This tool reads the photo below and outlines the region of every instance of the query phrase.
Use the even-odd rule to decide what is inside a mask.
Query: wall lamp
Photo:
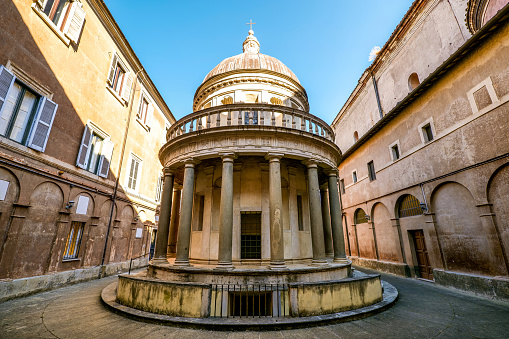
[[[421,208],[423,212],[428,212],[428,208],[426,203],[420,203],[420,208]]]
[[[75,202],[73,201],[69,201],[65,208],[68,210],[73,207],[73,206]]]

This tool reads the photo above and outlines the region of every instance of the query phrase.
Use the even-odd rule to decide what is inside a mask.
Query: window
[[[0,135],[4,136],[17,142],[39,151],[44,152],[54,118],[58,105],[47,98],[38,94],[19,80],[9,71],[4,66],[0,66]]]
[[[241,259],[261,259],[261,212],[241,212]]]
[[[370,181],[376,180],[376,175],[373,161],[371,161],[367,164],[368,170],[368,176]]]
[[[128,103],[131,92],[131,90],[133,79],[127,67],[120,57],[115,53],[114,53],[111,61],[109,74],[108,77],[108,82],[110,90],[120,99],[127,103]]]
[[[400,151],[399,144],[399,140],[389,146],[392,160],[395,161],[399,159],[400,157]]]
[[[422,131],[424,138],[425,141],[428,142],[433,140],[433,134],[432,129],[430,124],[428,124],[422,127]]]
[[[400,218],[419,215],[423,214],[423,211],[421,207],[420,208],[420,203],[418,199],[412,195],[407,194],[402,197],[399,202],[398,207],[398,214]]]
[[[146,127],[150,130],[152,123],[154,108],[154,107],[149,101],[144,93],[142,93],[140,100],[140,104],[137,115],[137,119],[142,125]]]
[[[301,195],[297,195],[297,203],[298,221],[298,227],[299,231],[304,231],[303,216],[303,206],[302,197]]]
[[[419,78],[417,74],[418,73],[412,73],[409,77],[408,82],[408,86],[410,91],[412,91],[417,87],[419,86],[420,82]]]
[[[358,179],[357,178],[357,172],[355,171],[353,171],[352,174],[353,183],[356,183]]]
[[[164,176],[161,174],[160,174],[157,181],[156,188],[155,200],[156,202],[160,202],[163,188],[164,180]]]
[[[193,231],[202,231],[203,229],[204,215],[204,201],[205,203],[204,195],[196,195],[195,198],[194,203],[196,204],[195,207],[195,214],[194,218],[196,218],[194,223],[193,224]]]
[[[82,3],[78,0],[73,1],[67,0],[38,0],[34,8],[39,15],[60,35],[64,34],[60,37],[68,44],[69,40],[78,43],[84,24],[86,14],[82,7]]]
[[[77,159],[76,166],[98,175],[102,177],[107,178],[109,171],[110,164],[113,151],[113,145],[108,134],[103,131],[97,126],[91,122],[89,122],[85,127],[80,146]]]
[[[72,221],[68,236],[66,241],[65,252],[64,250],[63,260],[67,260],[74,259],[78,258],[81,240],[85,223],[82,222]]]
[[[368,221],[366,214],[363,209],[360,209],[360,208],[356,210],[354,216],[354,223],[357,224],[367,223]]]
[[[435,130],[433,122],[433,118],[429,118],[418,126],[418,131],[419,131],[422,143],[426,143],[431,141],[434,140],[435,134]]]
[[[354,142],[357,142],[359,139],[358,133],[359,132],[355,131],[353,136],[354,138]]]
[[[339,186],[340,186],[340,190],[341,194],[345,194],[345,186],[344,179],[340,179]]]
[[[250,125],[250,124],[254,125],[258,125],[258,112],[256,111],[245,111],[245,115],[244,124],[246,125]],[[252,121],[249,120],[252,119]]]
[[[137,191],[139,186],[139,177],[141,172],[141,168],[142,160],[138,157],[132,153],[131,154],[129,160],[129,169],[127,173],[127,187],[133,191]]]

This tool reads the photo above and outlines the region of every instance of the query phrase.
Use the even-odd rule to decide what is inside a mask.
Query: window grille
[[[352,175],[353,183],[356,183],[358,179],[357,178],[357,172],[355,171],[351,173],[353,174]]]
[[[432,141],[433,139],[434,138],[432,129],[430,124],[428,124],[422,127],[422,129],[424,138],[426,142]]]
[[[399,149],[398,145],[395,145],[391,147],[393,161],[398,160],[400,157]]]
[[[211,317],[282,317],[289,316],[289,308],[290,302],[288,292],[288,284],[254,284],[250,285],[230,284],[212,284]]]
[[[261,212],[242,212],[241,217],[241,259],[261,259]]]
[[[63,260],[74,259],[78,257],[80,246],[83,231],[85,223],[81,222],[73,221],[66,241],[65,252],[64,250]]]
[[[359,224],[366,223],[369,221],[366,219],[366,215],[363,209],[357,209],[354,216],[355,222],[355,224]]]
[[[423,214],[422,207],[421,209],[419,200],[412,195],[405,195],[401,200],[398,207],[398,213],[400,218],[419,215]]]

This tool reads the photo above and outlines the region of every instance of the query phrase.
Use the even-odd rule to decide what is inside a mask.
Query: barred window
[[[241,259],[261,259],[261,212],[241,212]]]
[[[72,221],[68,236],[66,241],[65,252],[64,250],[63,260],[76,259],[78,256],[84,227],[85,223],[84,222]]]
[[[367,223],[368,221],[366,217],[366,212],[365,214],[364,210],[359,208],[355,211],[354,218],[355,224],[358,224]]]
[[[412,195],[405,195],[400,201],[398,207],[398,214],[400,218],[419,215],[423,214],[423,211],[421,207],[420,208],[420,203],[418,199]]]

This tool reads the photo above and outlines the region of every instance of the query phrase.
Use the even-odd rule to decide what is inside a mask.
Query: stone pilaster
[[[168,256],[172,258],[176,256],[176,247],[178,230],[180,210],[181,193],[182,187],[179,185],[174,184],[174,187],[172,203],[172,209],[170,222],[170,226],[168,246]]]
[[[333,244],[332,237],[331,224],[329,206],[328,192],[326,187],[322,186],[320,189],[321,206],[322,212],[323,227],[325,247],[325,252],[327,257],[333,257]]]

